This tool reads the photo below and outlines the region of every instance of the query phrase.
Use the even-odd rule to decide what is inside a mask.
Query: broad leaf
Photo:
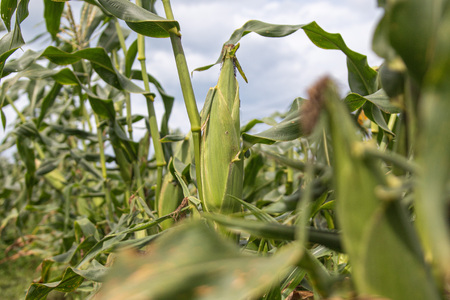
[[[221,239],[217,234],[200,222],[197,222],[178,227],[156,241],[152,246],[152,251],[141,257],[131,256],[122,256],[116,260],[115,267],[112,271],[110,279],[106,282],[98,295],[98,299],[113,299],[132,298],[137,296],[152,299],[177,299],[182,295],[187,299],[234,299],[255,298],[262,295],[268,286],[279,281],[301,257],[302,251],[295,245],[290,246],[269,258],[243,255],[234,245]],[[116,285],[119,280],[122,285]]]
[[[42,300],[46,299],[48,294],[53,290],[55,290],[67,293],[72,291],[78,288],[84,280],[84,278],[75,273],[73,269],[69,267],[65,271],[60,281],[49,283],[33,283],[28,290],[25,299],[28,300]]]
[[[255,134],[243,133],[244,142],[248,142],[250,148],[250,146],[258,143],[263,144],[272,144],[276,142],[287,141],[294,140],[302,136],[302,134],[299,122],[300,120],[300,106],[301,98],[297,98],[293,103],[289,111],[286,116],[282,121],[270,128],[260,133]]]
[[[111,14],[120,19],[124,20],[131,29],[140,34],[151,37],[160,38],[170,37],[170,32],[177,33],[180,28],[177,21],[165,19],[157,15],[126,0],[97,0],[103,7],[106,10]]]
[[[17,7],[17,4],[18,0],[5,0],[1,1],[1,16],[6,27],[8,31],[11,31],[11,19]]]
[[[44,0],[44,16],[46,24],[47,30],[51,35],[53,39],[56,39],[56,34],[60,32],[59,31],[62,13],[63,12],[65,3],[63,2],[57,2],[50,0]]]
[[[340,50],[347,56],[348,78],[349,85],[352,91],[361,95],[366,95],[374,93],[376,90],[376,84],[377,72],[370,67],[367,62],[367,57],[348,48],[340,34],[334,34],[324,31],[315,21],[309,24],[302,27],[302,28],[313,43],[317,46],[324,49],[333,49]]]
[[[354,111],[362,106],[366,101],[370,102],[386,113],[391,114],[395,114],[403,112],[398,106],[394,105],[384,91],[381,89],[376,92],[372,94],[366,96],[362,96],[356,93],[352,93],[348,94],[344,100],[349,107],[350,111]]]
[[[234,230],[243,231],[255,236],[267,239],[280,240],[293,240],[297,239],[296,234],[296,227],[294,226],[282,225],[282,224],[264,221],[265,222],[240,219],[218,214],[210,213],[203,215],[205,217]],[[338,233],[330,231],[319,230],[314,228],[307,228],[309,241],[314,243],[318,243],[336,251],[342,252],[342,248],[340,238]]]
[[[324,49],[332,49],[341,50],[347,56],[348,78],[349,84],[352,91],[361,95],[373,94],[376,90],[376,84],[377,72],[367,65],[367,57],[348,48],[340,34],[332,34],[325,31],[315,22],[304,25],[284,25],[270,24],[259,21],[253,20],[246,23],[243,27],[238,29],[233,33],[228,41],[223,45],[231,44],[235,44],[244,36],[251,32],[254,32],[266,37],[282,37],[293,33],[302,28],[312,42],[317,46]],[[209,65],[195,69],[194,71],[204,71],[221,62],[222,58],[222,53],[214,64]]]
[[[237,44],[241,38],[250,33],[254,32],[262,36],[269,37],[283,37],[291,34],[295,32],[304,25],[285,25],[271,24],[256,20],[252,20],[247,22],[240,28],[234,31],[229,40],[223,44],[225,45],[230,44]],[[217,61],[213,64],[198,68],[193,71],[203,71],[208,69],[217,64],[221,63],[222,59],[222,53]]]

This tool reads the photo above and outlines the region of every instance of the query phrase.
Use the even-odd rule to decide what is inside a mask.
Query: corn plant
[[[366,56],[350,49],[339,34],[327,32],[315,22],[301,25],[276,25],[252,19],[234,31],[224,44],[216,62],[193,71],[206,71],[215,64],[222,64],[217,85],[209,90],[201,113],[198,109],[182,44],[181,25],[177,22],[169,0],[162,0],[165,16],[157,15],[154,0],[85,0],[80,11],[72,10],[71,1],[43,1],[46,30],[51,39],[45,49],[16,51],[25,45],[20,26],[28,14],[29,1],[1,1],[1,15],[6,33],[0,41],[1,109],[2,125],[9,128],[0,149],[11,153],[0,159],[0,247],[0,268],[14,268],[17,257],[33,255],[42,261],[33,281],[23,288],[25,299],[52,299],[64,293],[71,299],[444,299],[449,297],[450,251],[448,214],[449,200],[450,143],[448,138],[449,46],[450,11],[446,1],[393,0],[376,2],[385,11],[373,36],[373,50],[386,61],[380,66],[369,66]],[[247,33],[272,38],[283,38],[302,30],[318,48],[341,51],[347,62],[349,92],[343,98],[332,78],[324,76],[308,89],[308,97],[292,99],[290,109],[241,124],[239,86],[236,70],[247,80],[237,59],[239,45],[245,46]],[[166,38],[172,47],[180,84],[191,127],[189,133],[169,129],[169,120],[175,100],[147,70],[145,39]],[[131,114],[134,101],[145,101],[147,114]],[[160,121],[155,113],[154,102],[163,101],[164,115]],[[139,138],[135,132],[139,122],[145,124],[145,134]],[[10,106],[17,114],[16,120],[5,114],[3,108]],[[257,131],[262,122],[266,129]],[[17,103],[26,100],[22,109]]]

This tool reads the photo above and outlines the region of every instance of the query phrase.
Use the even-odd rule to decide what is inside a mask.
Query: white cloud
[[[231,0],[227,1],[193,0],[189,1],[173,0],[172,5],[175,16],[180,23],[183,35],[182,41],[190,70],[216,61],[222,45],[228,39],[234,30],[240,27],[248,20],[255,19],[271,23],[288,24],[305,24],[315,20],[325,31],[341,33],[348,46],[355,51],[368,55],[370,63],[377,65],[381,61],[370,51],[372,34],[380,12],[376,9],[375,0],[372,4],[358,0],[345,0],[341,1],[323,0],[314,1],[296,0],[273,1],[267,0]],[[307,89],[316,79],[325,74],[331,74],[345,90],[347,74],[344,55],[338,51],[319,49],[311,43],[302,30],[280,40],[261,37],[253,33],[243,38],[237,55],[249,80],[249,85],[240,80],[242,104],[241,108],[243,121],[270,115],[275,110],[285,110],[296,96],[306,96]],[[161,82],[167,93],[176,97],[170,125],[174,128],[181,128],[185,133],[190,130],[169,39],[147,39],[148,61],[148,71]],[[195,74],[192,80],[197,99],[199,111],[209,87],[215,86],[219,73],[219,67]],[[31,15],[27,21],[27,36],[33,36],[33,23],[42,20],[42,8],[39,12],[39,1],[31,1],[30,8]],[[146,114],[145,101],[138,96],[133,96],[133,112]],[[155,102],[159,121],[162,115],[162,106],[158,97]],[[162,7],[159,1],[158,12],[163,15]]]
[[[283,24],[305,24],[315,20],[326,31],[340,33],[351,49],[369,56],[369,62],[380,63],[370,49],[371,37],[378,13],[375,8],[367,5],[356,5],[349,0],[345,2],[327,1],[296,1],[292,0],[280,1],[235,1],[197,1],[193,2],[173,1],[174,12],[181,25],[186,56],[191,69],[213,62],[217,59],[222,45],[229,37],[233,31],[251,19],[258,19],[267,22]],[[347,74],[344,54],[335,50],[322,50],[313,45],[301,30],[287,37],[279,39],[270,39],[251,34],[241,39],[241,49],[236,53],[250,82],[246,85],[241,79],[242,118],[244,122],[252,118],[267,116],[275,110],[285,110],[296,96],[306,96],[306,90],[318,77],[329,74],[337,79],[339,85],[346,89]],[[202,73],[195,74],[193,82],[198,101],[202,103],[209,87],[215,85],[219,71],[215,68]],[[163,83],[171,91],[173,82]],[[173,78],[173,70],[166,69],[171,75],[163,77]],[[182,96],[175,88],[172,92],[178,97]],[[174,120],[174,127],[179,123],[185,129],[186,125]]]

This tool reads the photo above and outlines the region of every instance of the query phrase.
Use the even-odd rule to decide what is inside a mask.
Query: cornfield
[[[384,12],[373,35],[373,51],[384,60],[381,66],[369,66],[366,56],[350,49],[340,34],[327,32],[315,22],[301,25],[278,25],[252,19],[230,34],[215,63],[190,71],[183,48],[181,27],[169,0],[162,0],[164,14],[157,14],[154,0],[85,0],[80,11],[71,10],[71,1],[43,0],[47,40],[44,49],[20,51],[26,44],[20,26],[30,13],[28,0],[2,0],[0,9],[5,31],[0,41],[1,114],[3,128],[9,130],[1,143],[0,172],[0,269],[21,268],[17,262],[23,256],[39,263],[22,294],[6,297],[32,299],[284,299],[450,299],[450,238],[449,225],[450,189],[450,75],[450,6],[448,1],[390,0],[376,2]],[[309,87],[307,98],[293,98],[290,109],[241,124],[239,82],[248,81],[239,60],[239,47],[245,47],[247,33],[269,38],[283,38],[302,31],[317,48],[339,51],[347,63],[349,93],[343,96],[335,79],[325,75]],[[147,70],[146,46],[155,38],[165,39],[172,44],[174,60],[191,129],[186,133],[168,127],[175,100]],[[216,87],[210,87],[201,110],[194,94],[191,72],[207,72],[213,65],[221,65]],[[136,101],[145,101],[147,112],[131,114]],[[165,114],[159,120],[154,106],[162,102]],[[4,113],[6,107],[14,109],[18,117],[14,121]],[[143,136],[136,134],[137,124],[146,124]],[[2,278],[2,288],[13,285],[7,275]],[[24,109],[16,106],[23,98],[28,102]]]

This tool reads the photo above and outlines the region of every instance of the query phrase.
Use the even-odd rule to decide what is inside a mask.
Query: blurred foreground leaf
[[[246,299],[261,296],[273,283],[277,282],[291,270],[290,266],[294,264],[301,258],[302,252],[298,245],[287,246],[280,252],[271,257],[261,257],[244,255],[233,245],[222,239],[202,222],[195,222],[182,225],[156,241],[145,256],[127,255],[122,256],[117,259],[110,278],[105,284],[99,294],[97,299],[130,299],[136,297],[141,297],[149,299]]]
[[[340,100],[332,83],[327,77],[317,83],[316,87],[326,100],[326,109],[329,120],[329,128],[332,138],[335,158],[333,167],[336,189],[336,207],[342,232],[344,248],[347,252],[352,263],[352,275],[359,293],[363,295],[378,295],[394,299],[439,299],[437,288],[431,277],[430,271],[423,258],[420,245],[412,224],[402,203],[397,199],[383,197],[382,189],[388,184],[377,159],[361,155],[358,147],[362,142],[346,108]],[[386,272],[386,265],[395,272]],[[419,284],[411,285],[412,281]]]

